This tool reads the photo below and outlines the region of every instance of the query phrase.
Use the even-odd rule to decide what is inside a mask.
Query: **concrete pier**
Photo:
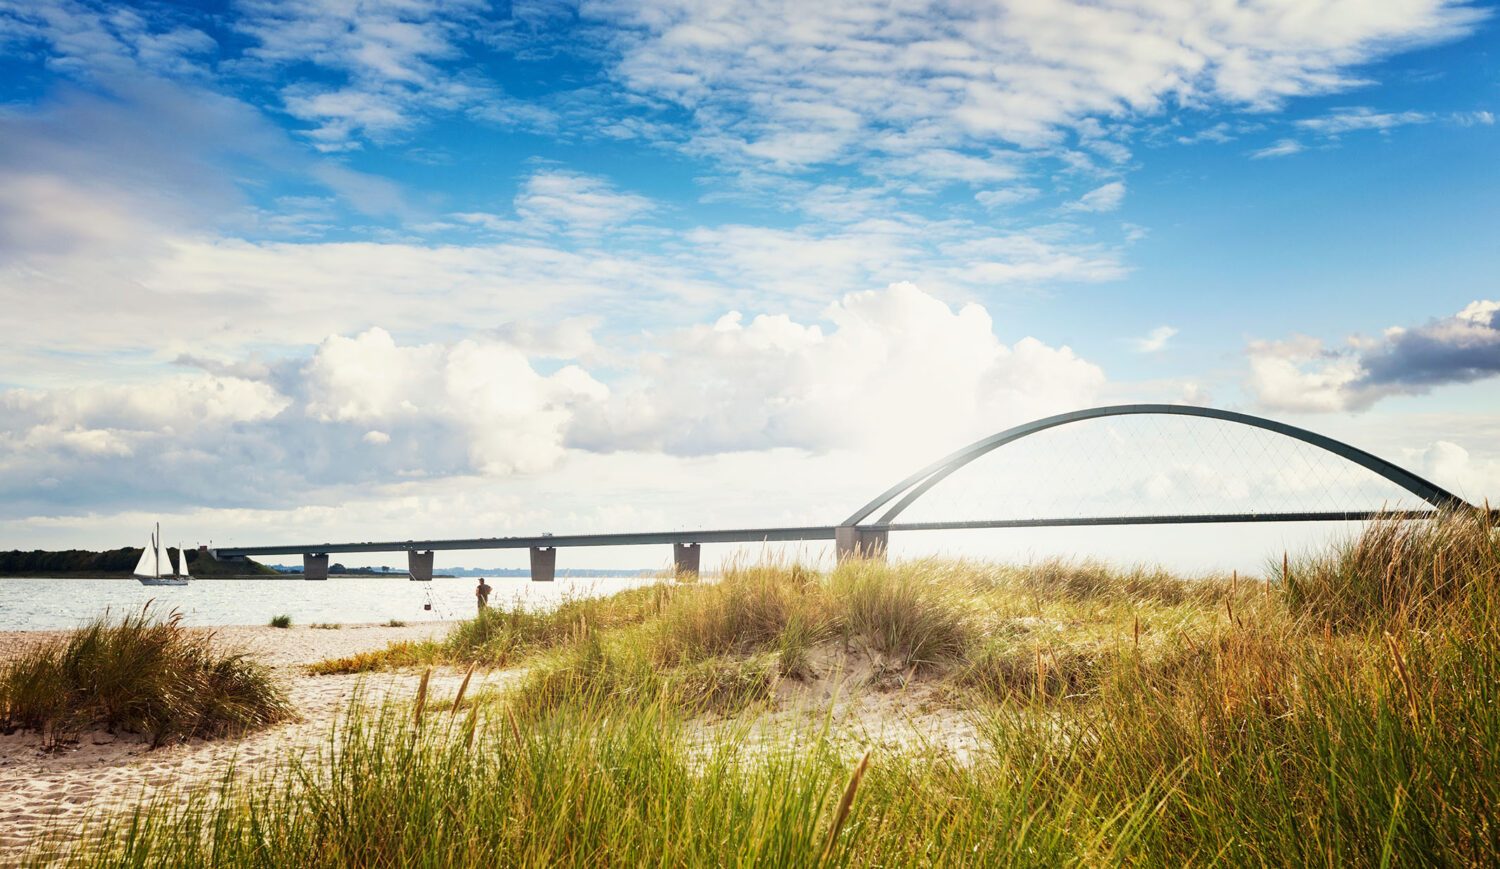
[[[696,543],[673,543],[673,571],[675,577],[683,578],[690,574],[695,577],[700,573],[700,565],[701,545]]]
[[[408,550],[409,579],[413,581],[431,581],[433,577],[433,571],[434,555],[433,551]]]
[[[531,580],[535,582],[550,582],[555,580],[556,556],[556,547],[531,547],[530,552],[530,562]]]
[[[329,555],[325,553],[304,553],[303,558],[303,576],[305,580],[327,580],[329,575]]]
[[[884,561],[886,556],[889,532],[885,529],[868,529],[855,526],[839,526],[835,529],[836,559],[839,564],[851,558],[871,559]]]

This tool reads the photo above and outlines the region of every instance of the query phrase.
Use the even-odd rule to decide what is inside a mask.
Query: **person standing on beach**
[[[485,581],[485,577],[480,577],[476,591],[477,610],[482,613],[487,607],[488,599],[492,588]]]

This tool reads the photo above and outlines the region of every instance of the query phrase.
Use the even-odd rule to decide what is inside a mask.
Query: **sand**
[[[433,622],[395,628],[378,625],[348,625],[339,629],[247,627],[218,628],[213,631],[227,647],[242,650],[274,668],[300,718],[241,738],[173,744],[152,750],[142,736],[84,732],[76,744],[45,752],[38,734],[0,735],[0,865],[12,859],[51,827],[76,832],[83,817],[130,806],[161,791],[219,780],[232,764],[241,774],[265,770],[295,753],[325,745],[333,725],[357,695],[372,705],[388,697],[413,698],[420,680],[420,672],[309,676],[305,664],[380,648],[395,641],[441,637],[451,625]],[[781,680],[771,707],[752,713],[750,720],[712,718],[698,722],[705,743],[724,727],[734,728],[750,752],[773,751],[787,746],[789,737],[820,731],[854,747],[942,751],[963,762],[984,743],[969,717],[952,704],[937,681],[899,670],[894,662],[872,651],[829,644],[810,650],[811,677]],[[0,661],[60,632],[0,632]],[[452,698],[465,673],[457,668],[438,668],[429,683],[433,697]],[[469,691],[500,687],[519,679],[523,669],[476,671]]]
[[[227,647],[241,649],[271,666],[283,683],[300,718],[238,739],[188,742],[151,749],[143,737],[99,731],[83,733],[77,744],[54,751],[43,751],[40,736],[28,732],[0,736],[0,864],[10,860],[51,825],[73,830],[85,815],[132,803],[159,790],[219,779],[230,764],[249,772],[280,761],[292,752],[324,743],[336,716],[346,710],[358,685],[364,699],[374,703],[389,695],[414,697],[420,673],[379,673],[360,676],[306,676],[303,664],[380,648],[396,640],[419,640],[442,636],[451,625],[433,622],[394,627],[349,624],[339,629],[244,627],[214,629]],[[0,632],[1,660],[62,632]],[[443,668],[433,674],[431,690],[436,697],[453,697],[464,672]],[[514,676],[511,672],[476,673],[470,691]]]

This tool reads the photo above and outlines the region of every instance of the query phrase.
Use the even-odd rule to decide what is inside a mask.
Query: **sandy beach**
[[[230,766],[249,774],[279,762],[291,754],[322,744],[357,692],[372,705],[389,696],[414,696],[420,679],[419,671],[317,676],[305,673],[306,664],[384,647],[391,642],[438,638],[452,626],[446,622],[427,622],[403,626],[347,625],[338,629],[247,627],[212,628],[220,642],[268,664],[286,688],[299,718],[238,739],[196,740],[151,749],[143,736],[95,731],[82,733],[76,743],[45,751],[39,734],[24,732],[0,736],[0,860],[17,855],[50,827],[74,828],[84,816],[133,804],[160,791],[218,779]],[[833,653],[830,648],[817,656],[820,675],[809,681],[785,681],[778,687],[775,706],[752,721],[747,744],[767,748],[781,743],[788,733],[831,719],[845,738],[866,745],[940,744],[962,756],[975,749],[980,740],[965,715],[945,704],[930,684],[877,686],[878,656]],[[66,632],[0,632],[0,661]],[[430,683],[434,697],[452,697],[465,674],[458,668],[437,668]],[[476,671],[469,691],[500,685],[520,674],[520,669]],[[702,722],[706,739],[721,725],[736,727],[732,720]]]
[[[231,762],[241,770],[253,771],[325,739],[336,715],[345,709],[358,687],[372,703],[392,694],[415,694],[420,673],[379,673],[360,676],[308,676],[302,669],[307,663],[385,647],[389,642],[440,637],[451,626],[437,621],[394,627],[379,625],[347,625],[338,629],[247,627],[229,627],[212,629],[226,648],[240,649],[270,666],[285,686],[299,718],[240,739],[196,740],[150,750],[143,736],[96,731],[83,733],[76,744],[45,752],[39,734],[24,732],[0,736],[0,861],[15,855],[51,825],[72,826],[88,813],[127,803],[161,790],[221,776]],[[0,661],[64,632],[0,632]],[[437,696],[453,695],[464,673],[441,669],[433,673],[432,690]],[[505,678],[503,672],[476,673],[470,690]]]

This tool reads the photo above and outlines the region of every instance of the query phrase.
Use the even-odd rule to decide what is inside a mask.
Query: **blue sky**
[[[0,546],[125,545],[156,515],[206,539],[432,535],[827,520],[839,517],[891,478],[968,439],[1047,412],[1115,401],[1190,401],[1265,413],[1353,440],[1477,497],[1499,496],[1500,250],[1500,60],[1492,5],[1441,2],[832,4],[736,3],[233,2],[210,4],[0,3],[0,291],[10,338],[0,352]]]

